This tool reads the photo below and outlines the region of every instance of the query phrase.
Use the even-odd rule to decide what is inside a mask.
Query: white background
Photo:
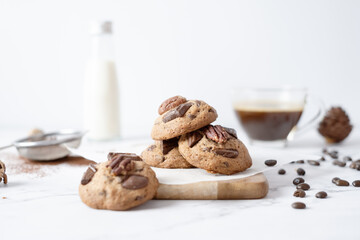
[[[157,108],[164,98],[179,94],[191,99],[203,99],[216,108],[219,114],[218,123],[230,126],[239,125],[231,108],[230,90],[233,86],[292,85],[305,86],[325,101],[328,106],[336,104],[348,110],[353,121],[359,123],[360,115],[358,108],[360,84],[360,1],[333,1],[251,0],[247,1],[235,0],[210,1],[206,0],[176,1],[135,1],[103,0],[99,1],[77,0],[48,1],[42,0],[0,0],[0,129],[41,127],[47,129],[82,128],[82,88],[85,63],[89,52],[90,39],[88,33],[89,21],[99,19],[114,20],[117,63],[121,89],[121,123],[123,136],[148,136],[153,122],[157,114]]]

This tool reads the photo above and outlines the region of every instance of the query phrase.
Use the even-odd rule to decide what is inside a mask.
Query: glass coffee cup
[[[313,117],[300,127],[298,125],[308,101],[307,88],[302,88],[283,87],[279,88],[242,88],[234,90],[233,101],[233,107],[239,120],[245,132],[249,138],[251,144],[286,146],[288,142],[293,139],[295,134],[306,130],[319,120],[323,114],[324,108],[320,100],[315,101],[317,108]]]

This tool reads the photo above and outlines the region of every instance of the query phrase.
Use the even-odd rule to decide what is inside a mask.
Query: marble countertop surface
[[[343,168],[333,165],[331,159],[321,162],[321,166],[312,166],[308,164],[287,164],[282,167],[287,171],[285,175],[278,175],[275,169],[266,172],[270,187],[268,195],[264,199],[252,200],[153,200],[129,211],[120,212],[91,209],[82,203],[78,195],[78,184],[87,165],[62,163],[46,166],[31,166],[22,163],[23,159],[16,158],[17,154],[14,149],[0,151],[0,158],[8,167],[9,184],[0,183],[0,239],[187,239],[344,239],[360,239],[358,228],[360,221],[360,189],[352,186],[340,187],[331,182],[332,177],[340,177],[351,182],[360,178],[360,172],[349,168],[349,163]],[[310,134],[290,144],[289,148],[299,152],[320,153],[324,144],[321,139]],[[306,197],[302,199],[291,196],[295,190],[292,180],[297,176],[295,169],[301,166],[306,170],[305,181],[311,185]],[[356,159],[360,158],[360,140],[354,132],[344,144],[329,148],[338,150],[345,155],[350,155]],[[308,205],[304,210],[291,209],[291,204],[296,201],[302,201]],[[325,199],[314,198],[317,191],[326,191],[329,196]],[[3,136],[0,142],[5,143]]]

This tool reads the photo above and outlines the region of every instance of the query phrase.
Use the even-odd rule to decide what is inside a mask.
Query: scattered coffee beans
[[[298,175],[303,176],[304,176],[306,172],[305,171],[304,169],[300,168],[299,168],[296,170]]]
[[[304,183],[305,181],[303,178],[299,177],[297,179],[296,177],[293,181],[293,184],[296,185],[301,184],[299,183]]]
[[[316,166],[320,166],[320,162],[313,160],[307,160],[307,162],[311,165]]]
[[[345,167],[346,166],[346,162],[341,161],[337,160],[334,160],[333,162],[333,166],[334,165],[342,167]]]
[[[301,189],[305,191],[309,190],[310,189],[310,185],[306,183],[301,183],[296,186],[297,189]]]
[[[327,197],[327,193],[323,191],[316,193],[315,197],[316,195],[316,198],[326,198]]]
[[[283,169],[279,169],[278,172],[279,175],[283,175],[287,172]]]
[[[293,196],[297,197],[304,198],[306,195],[305,191],[301,189],[297,189],[294,193]]]
[[[342,167],[345,167],[347,162],[351,162],[350,168],[355,169],[360,171],[360,159],[355,161],[349,156],[343,156],[342,160],[338,160],[339,158],[339,152],[335,150],[329,151],[325,148],[322,149],[323,155],[327,155],[334,159],[333,164],[334,165]],[[310,185],[306,183],[304,179],[300,177],[293,179],[293,184],[296,185],[296,190],[292,195],[296,197],[304,198],[306,195],[305,191],[310,189]],[[341,179],[337,177],[332,178],[332,182],[338,186],[348,186],[350,185],[348,181]],[[319,160],[307,160],[307,163],[313,166],[320,166],[320,161],[326,161],[325,156],[322,156]],[[295,209],[305,209],[306,205],[301,202],[294,202],[291,206]],[[321,191],[315,194],[316,198],[327,198],[327,194],[325,191]],[[266,160],[265,165],[272,166],[276,165],[276,160]],[[303,168],[296,169],[298,175],[304,176],[306,172]],[[360,180],[356,180],[351,183],[355,187],[360,187]],[[306,161],[303,160],[299,160],[290,162],[291,164],[295,163],[302,164]],[[283,169],[279,169],[278,174],[282,175],[287,172]],[[267,161],[275,161],[275,164],[271,165],[267,164]],[[269,163],[272,164],[272,162]]]
[[[360,180],[356,180],[352,182],[352,185],[355,187],[360,187]]]
[[[291,206],[295,209],[305,209],[306,207],[306,205],[304,203],[300,202],[294,202]]]
[[[277,160],[269,159],[271,160],[266,160],[265,162],[265,166],[266,165],[270,167],[275,166],[277,164]]]

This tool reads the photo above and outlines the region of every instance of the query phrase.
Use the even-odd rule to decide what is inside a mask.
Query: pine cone
[[[332,107],[326,114],[323,120],[320,122],[318,130],[321,135],[325,137],[327,142],[330,143],[338,143],[344,140],[350,133],[352,129],[352,125],[350,124],[350,120],[348,116],[344,110],[340,107]]]

